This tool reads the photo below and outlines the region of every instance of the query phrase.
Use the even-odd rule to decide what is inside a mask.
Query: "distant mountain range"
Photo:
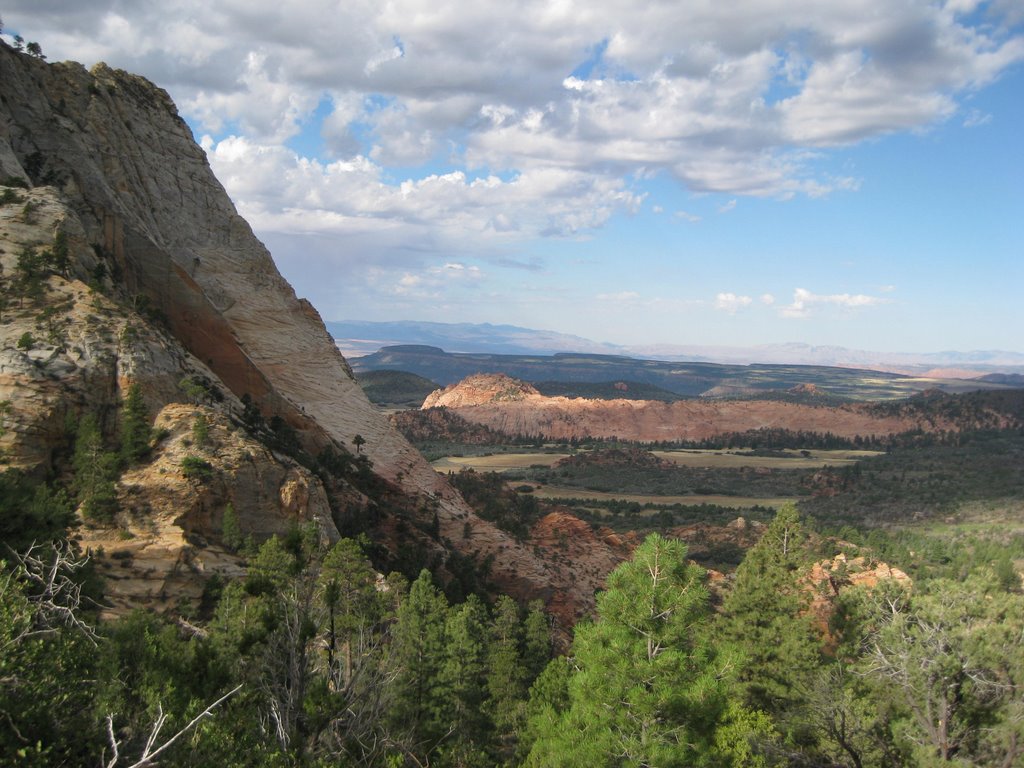
[[[351,360],[352,369],[360,380],[368,381],[372,372],[411,373],[447,387],[477,373],[500,374],[543,387],[552,395],[602,397],[603,388],[587,385],[610,384],[615,391],[638,392],[661,390],[665,399],[698,397],[727,398],[772,397],[824,403],[830,400],[882,400],[903,398],[934,388],[948,393],[1015,388],[1012,384],[985,381],[982,377],[966,379],[917,376],[848,367],[803,365],[714,363],[703,361],[670,361],[586,353],[523,354],[453,353],[429,345],[395,345]],[[385,376],[383,383],[390,388],[396,384]]]
[[[739,347],[698,345],[614,345],[558,332],[507,325],[405,321],[385,322],[359,321],[335,321],[325,323],[346,357],[359,357],[371,354],[384,347],[399,345],[426,345],[441,348],[447,352],[510,355],[536,354],[547,355],[562,352],[615,355],[669,361],[709,362],[746,365],[751,363],[848,367],[943,378],[963,378],[995,374],[1024,377],[1024,354],[1010,351],[946,351],[930,353],[888,353],[795,343]],[[1024,384],[1024,378],[1016,382],[1000,381],[1005,384]]]
[[[405,321],[383,322],[359,321],[330,321],[325,324],[346,356],[356,357],[371,354],[384,347],[409,344],[433,346],[452,352],[503,354],[549,354],[557,352],[581,352],[603,354],[626,354],[623,347],[593,341],[579,336],[507,325]]]

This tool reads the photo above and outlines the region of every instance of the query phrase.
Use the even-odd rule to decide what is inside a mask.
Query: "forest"
[[[474,595],[452,604],[427,570],[412,581],[375,572],[357,540],[324,543],[309,526],[246,548],[247,576],[228,583],[212,582],[192,615],[169,619],[140,611],[110,622],[98,619],[96,576],[88,559],[67,543],[37,544],[7,555],[0,587],[0,752],[11,765],[432,766],[848,766],[1019,765],[1024,753],[1024,596],[1015,570],[982,565],[957,578],[892,579],[855,587],[839,567],[824,585],[808,577],[824,539],[790,506],[779,511],[724,590],[687,557],[686,544],[653,533],[609,576],[592,619],[579,623],[564,647],[552,646],[549,622],[539,602],[523,607],[504,595],[489,603]],[[826,585],[838,587],[823,613],[819,605]]]

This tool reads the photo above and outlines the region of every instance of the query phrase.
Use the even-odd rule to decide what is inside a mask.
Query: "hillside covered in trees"
[[[505,596],[488,605],[473,595],[451,604],[426,570],[410,584],[396,574],[381,578],[352,539],[325,546],[308,526],[248,548],[246,577],[212,584],[192,615],[171,620],[139,611],[116,621],[101,621],[93,608],[91,564],[66,545],[32,547],[6,561],[0,583],[0,751],[11,765],[170,765],[292,766],[304,765],[567,766],[850,766],[1017,765],[1023,755],[1021,689],[1024,684],[1024,601],[1018,574],[982,565],[959,579],[864,578],[842,557],[814,565],[822,545],[793,508],[783,508],[745,558],[726,594],[686,557],[685,543],[652,535],[609,576],[593,618],[578,625],[566,653],[552,656],[548,622],[539,602],[525,610]]]

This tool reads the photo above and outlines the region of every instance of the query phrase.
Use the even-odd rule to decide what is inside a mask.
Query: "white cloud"
[[[729,292],[721,292],[716,295],[715,302],[715,308],[729,313],[734,314],[741,308],[748,306],[752,303],[751,297],[743,295],[739,295]]]
[[[847,309],[855,309],[888,303],[887,299],[861,294],[830,294],[826,295],[816,294],[802,288],[795,288],[792,303],[780,308],[779,312],[782,317],[793,318],[803,318],[809,316],[816,306],[829,305]]]
[[[440,249],[464,249],[468,234],[478,238],[477,246],[531,237],[572,235],[601,225],[616,211],[637,211],[643,199],[627,189],[622,181],[565,169],[540,169],[524,172],[507,181],[492,175],[474,178],[461,171],[406,180],[397,185],[386,182],[384,168],[370,158],[359,156],[327,163],[306,159],[283,147],[257,144],[243,137],[232,137],[216,142],[205,136],[202,141],[214,171],[231,191],[241,211],[257,229],[293,233],[317,232],[339,234],[382,229],[402,229],[423,248],[422,229],[429,228]]]
[[[971,109],[965,117],[963,123],[964,127],[972,128],[986,125],[992,122],[993,116],[989,113],[984,113],[977,109]]]
[[[1009,26],[1022,15],[1010,0],[998,0],[983,20],[966,11],[974,0],[938,4],[925,0],[845,0],[840,2],[748,0],[712,7],[682,3],[623,4],[620,0],[498,2],[494,0],[440,6],[427,0],[397,0],[387,3],[310,0],[299,5],[257,0],[218,3],[97,0],[47,12],[36,0],[9,0],[4,12],[9,27],[24,20],[54,57],[103,60],[147,75],[169,89],[183,109],[213,133],[235,124],[246,138],[261,143],[279,142],[294,134],[324,96],[359,95],[376,101],[358,112],[337,108],[328,128],[331,137],[369,136],[379,163],[417,164],[445,147],[456,146],[460,164],[520,170],[555,167],[588,174],[664,170],[693,190],[785,197],[797,194],[824,194],[852,183],[815,174],[813,157],[792,153],[790,148],[854,143],[880,134],[927,127],[952,115],[960,96],[990,81],[1024,56],[1024,39]],[[597,51],[599,60],[589,78],[573,71]]]
[[[775,301],[775,296],[769,293],[764,293],[760,298],[763,305],[769,306],[774,305]]]
[[[818,197],[859,188],[859,178],[823,171],[829,149],[896,132],[923,130],[961,114],[966,126],[984,125],[990,115],[963,105],[972,94],[1024,59],[1024,37],[1014,25],[1024,19],[1019,1],[847,0],[742,0],[720,4],[607,0],[439,3],[434,0],[271,2],[267,0],[134,0],[91,0],[76,3],[7,0],[3,20],[41,41],[50,59],[100,60],[147,76],[168,90],[186,116],[215,139],[203,140],[213,168],[238,206],[264,238],[304,236],[288,258],[316,253],[326,263],[302,276],[335,272],[353,263],[373,264],[406,291],[428,290],[438,264],[503,258],[508,245],[545,237],[579,237],[641,207],[645,182],[673,183],[693,193],[720,193],[725,213],[742,197]],[[802,317],[816,307],[867,307],[880,298],[799,292],[779,313]],[[300,135],[323,140],[322,156],[300,157],[286,145]],[[701,217],[680,209],[674,216],[695,223]]]

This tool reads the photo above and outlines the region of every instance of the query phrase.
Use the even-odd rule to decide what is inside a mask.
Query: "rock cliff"
[[[123,511],[111,531],[87,530],[84,541],[119,556],[126,578],[110,582],[121,597],[166,592],[175,574],[203,571],[196,548],[219,539],[223,508],[231,500],[245,530],[261,535],[282,531],[296,519],[321,519],[324,535],[337,536],[336,526],[372,531],[386,547],[413,536],[425,562],[442,568],[455,540],[472,542],[463,556],[491,560],[501,588],[520,596],[554,596],[573,587],[568,570],[546,561],[476,515],[366,398],[313,307],[295,295],[211,171],[205,156],[166,93],[143,78],[99,64],[89,70],[75,63],[46,64],[0,44],[0,244],[6,300],[0,316],[0,402],[5,402],[0,447],[7,465],[42,474],[68,474],[68,421],[88,412],[97,414],[108,438],[117,430],[118,404],[130,382],[139,384],[150,411],[172,435],[155,449],[150,463],[121,477],[117,488]],[[362,485],[342,477],[328,495],[320,481],[288,458],[237,433],[254,408],[294,437],[300,450],[312,458],[328,447],[350,458],[356,434],[363,439],[355,451],[367,457]],[[182,379],[201,383],[212,427],[222,437],[209,488],[186,481],[176,469],[185,421]],[[35,270],[31,296],[21,268],[24,253],[51,266]],[[214,559],[230,571],[228,554],[218,551]],[[433,535],[421,531],[437,515]]]
[[[779,428],[793,431],[829,433],[846,438],[859,436],[895,434],[921,428],[929,430],[956,427],[952,421],[935,422],[910,413],[882,415],[863,405],[833,407],[764,400],[682,400],[670,403],[646,400],[601,400],[542,396],[531,386],[499,374],[478,374],[430,395],[421,408],[447,407],[467,421],[507,435],[533,436],[559,440],[591,437],[620,439],[645,442],[702,440],[720,434],[737,433],[764,428]]]

